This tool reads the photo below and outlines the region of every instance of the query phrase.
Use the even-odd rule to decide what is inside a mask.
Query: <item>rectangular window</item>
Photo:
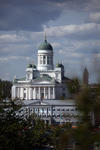
[[[43,56],[43,64],[46,64],[46,56]]]
[[[57,109],[57,111],[60,111],[60,109]]]
[[[69,109],[66,109],[66,111],[69,111]]]
[[[74,111],[74,109],[71,109],[71,111]]]

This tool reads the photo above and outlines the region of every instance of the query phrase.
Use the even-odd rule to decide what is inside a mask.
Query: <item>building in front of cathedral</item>
[[[68,99],[70,95],[67,89],[67,85],[66,84],[71,81],[71,80],[64,76],[64,66],[61,64],[57,64],[55,68],[54,69],[53,58],[54,55],[53,48],[48,42],[45,37],[45,41],[41,43],[37,52],[38,62],[37,66],[33,64],[29,64],[26,69],[26,77],[19,79],[14,79],[12,89],[12,99],[17,99],[15,98],[22,100],[22,108],[15,114],[21,117],[27,118],[30,115],[34,113],[39,117],[45,121],[45,122],[50,124],[55,123],[59,124],[67,122],[71,122],[73,123],[77,122],[77,116],[78,114],[76,106],[74,100],[68,100]],[[62,98],[66,98],[67,100],[65,101],[61,100]],[[68,117],[63,117],[66,116]]]
[[[64,76],[64,66],[61,64],[57,64],[55,68],[54,69],[53,58],[54,54],[53,49],[53,47],[48,43],[46,39],[44,41],[39,47],[37,55],[38,59],[38,63],[37,66],[33,64],[29,64],[26,69],[26,77],[21,79],[14,79],[12,90],[12,99],[19,98],[19,99],[32,100],[39,100],[43,99],[46,100],[59,99],[62,97],[69,97],[69,94],[67,90],[67,85],[66,87],[65,81],[69,79]]]

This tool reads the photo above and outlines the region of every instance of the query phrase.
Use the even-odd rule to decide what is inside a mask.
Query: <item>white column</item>
[[[41,98],[40,87],[38,88],[39,98],[40,100]]]
[[[51,97],[50,92],[50,87],[48,87],[48,99],[52,98]]]
[[[47,55],[46,57],[46,66],[47,64]]]
[[[20,87],[19,89],[19,99],[20,97]]]
[[[41,56],[42,60],[42,65],[43,63],[43,56]]]
[[[53,99],[55,99],[55,87],[53,87]]]
[[[26,91],[26,99],[29,99],[29,88],[27,86]]]
[[[44,89],[44,100],[46,96],[45,86]]]
[[[27,99],[29,99],[29,88],[27,88]]]
[[[33,95],[32,92],[32,88],[29,88],[29,99],[32,99]]]
[[[16,88],[14,85],[12,88],[12,98],[15,99],[17,94],[16,91],[17,93]]]
[[[36,87],[34,87],[34,97],[36,100]]]
[[[26,98],[24,99],[27,99],[27,87],[26,90]]]
[[[40,55],[38,55],[38,66],[40,63]]]
[[[22,99],[24,99],[24,88],[22,88]]]
[[[31,88],[31,99],[33,99],[33,88]]]
[[[33,88],[31,88],[31,99],[33,99]]]
[[[16,86],[16,98],[17,96],[17,91],[18,91]]]

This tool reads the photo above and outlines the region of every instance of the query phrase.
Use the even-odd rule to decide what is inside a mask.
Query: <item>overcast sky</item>
[[[47,36],[47,40],[51,43],[54,49],[54,64],[61,62],[65,65],[66,76],[70,77],[77,76],[81,76],[83,70],[86,65],[90,73],[90,79],[93,83],[95,80],[95,72],[99,71],[100,61],[100,4],[100,0],[0,0],[0,78],[2,79],[13,80],[14,76],[18,78],[25,76],[25,70],[28,63],[33,63],[37,64],[37,51],[40,44],[44,39],[44,31],[46,31]]]

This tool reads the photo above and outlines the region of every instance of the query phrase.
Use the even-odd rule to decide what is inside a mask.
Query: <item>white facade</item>
[[[53,60],[53,49],[51,45],[45,40],[40,46],[37,54],[38,60],[37,68],[35,65],[29,64],[26,69],[26,77],[24,78],[18,79],[14,79],[13,85],[12,88],[12,99],[16,99],[16,98],[24,100],[32,100],[47,99],[45,100],[52,99],[59,99],[62,97],[67,97],[69,96],[68,93],[66,86],[64,83],[64,66],[61,64],[57,64],[57,65],[54,69]]]
[[[17,116],[22,117],[25,119],[26,119],[31,115],[34,113],[35,113],[37,117],[40,117],[43,121],[44,119],[45,123],[52,124],[60,124],[68,122],[72,123],[72,125],[76,125],[76,124],[79,120],[79,113],[77,107],[75,103],[75,100],[71,100],[69,99],[65,101],[59,100],[47,100],[49,101],[45,100],[41,101],[42,100],[25,100],[23,103],[22,108],[18,111],[16,113]]]

